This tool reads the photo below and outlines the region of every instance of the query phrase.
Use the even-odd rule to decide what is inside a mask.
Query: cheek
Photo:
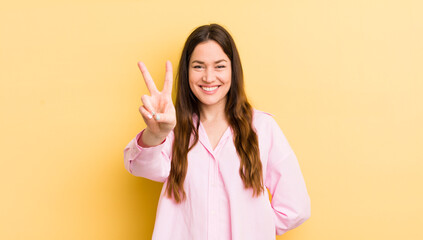
[[[191,71],[189,71],[188,76],[189,85],[191,86],[193,84],[194,80],[194,76],[195,74]]]
[[[193,89],[194,87],[194,84],[190,79],[189,82],[189,86],[191,91],[195,90]]]
[[[227,71],[227,72],[222,73],[221,77],[222,81],[223,79],[225,83],[229,83],[231,82],[232,74],[231,76],[231,71]]]
[[[197,80],[196,82],[194,77],[193,79],[192,76],[190,76],[188,82],[189,80],[189,87],[191,91],[191,92],[195,93],[196,91]]]
[[[195,82],[199,80],[197,79],[201,79],[202,75],[197,71],[190,70],[188,74],[188,78],[190,83],[194,83]]]

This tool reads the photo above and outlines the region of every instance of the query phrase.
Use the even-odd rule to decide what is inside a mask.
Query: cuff
[[[143,149],[155,147],[162,145],[166,140],[166,137],[163,141],[163,142],[158,145],[154,146],[146,146],[142,141],[141,137],[143,133],[145,130],[145,129],[143,130],[139,133],[136,135],[135,140],[135,144],[140,152]],[[139,145],[138,142],[140,141],[142,145]]]

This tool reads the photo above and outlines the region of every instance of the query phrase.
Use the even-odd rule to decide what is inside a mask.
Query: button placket
[[[209,164],[209,190],[208,203],[209,207],[208,222],[208,239],[213,239],[215,238],[216,230],[216,196],[216,188],[215,190],[216,182],[216,161],[213,155],[211,154],[210,153]]]

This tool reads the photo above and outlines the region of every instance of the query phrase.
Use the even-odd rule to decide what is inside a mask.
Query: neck
[[[225,106],[226,102],[225,101],[221,101],[223,102],[218,104],[212,105],[201,105],[200,110],[200,116],[201,122],[208,122],[224,120],[226,122]]]

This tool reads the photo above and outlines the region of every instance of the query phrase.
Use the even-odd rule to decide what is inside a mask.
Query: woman
[[[275,239],[275,235],[280,235],[304,222],[310,216],[310,201],[302,175],[295,155],[277,124],[270,115],[253,109],[248,102],[244,91],[243,76],[240,58],[233,39],[224,28],[216,24],[200,26],[193,31],[186,41],[179,64],[177,84],[176,109],[171,98],[173,73],[170,62],[166,62],[166,76],[162,92],[158,91],[145,65],[139,62],[139,66],[151,95],[142,97],[143,106],[139,109],[147,127],[128,144],[124,151],[125,168],[134,175],[164,183],[157,211],[153,239],[232,239],[236,240],[255,239]],[[272,195],[271,204],[265,186]]]

